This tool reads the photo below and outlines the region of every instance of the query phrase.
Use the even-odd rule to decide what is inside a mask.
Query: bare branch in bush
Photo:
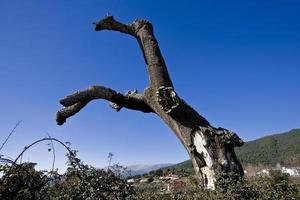
[[[55,138],[51,138],[47,137],[48,138],[43,138],[35,141],[29,145],[27,146],[25,146],[25,148],[23,150],[17,157],[14,161],[13,163],[15,164],[18,160],[28,149],[37,144],[43,141],[54,141],[59,143],[64,147],[67,149],[71,156],[72,154],[73,156],[73,153],[68,146],[67,146],[62,142],[59,140]]]
[[[0,152],[2,150],[4,146],[7,142],[11,136],[15,131],[17,127],[21,124],[22,120],[21,120],[19,121],[18,121],[7,137],[3,143],[2,144],[0,148]]]

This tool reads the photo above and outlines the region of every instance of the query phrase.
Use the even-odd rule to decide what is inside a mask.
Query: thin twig
[[[20,157],[20,163],[19,161],[20,165],[22,163],[23,155]]]
[[[22,121],[21,119],[20,121],[18,121],[7,137],[3,143],[2,144],[0,148],[0,152],[2,150],[4,146],[7,142],[8,140],[15,131],[18,126],[19,126]]]
[[[55,151],[54,144],[52,140],[50,140],[51,144],[52,151],[53,155],[52,168],[51,173],[53,173],[55,165],[56,156]],[[48,132],[47,134],[49,137],[50,139],[51,137],[49,133]]]

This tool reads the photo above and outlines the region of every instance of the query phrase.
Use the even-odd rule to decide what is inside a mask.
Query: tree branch
[[[157,41],[154,35],[153,31],[153,27],[151,23],[145,20],[136,20],[130,24],[124,24],[117,21],[112,16],[108,16],[95,23],[95,30],[98,31],[105,30],[109,30],[118,31],[123,33],[128,34],[136,38],[138,41],[144,56],[150,78],[150,87],[157,89],[162,86],[167,87],[174,87],[168,73],[167,67],[166,66]]]
[[[131,35],[135,37],[136,35],[134,29],[135,28],[131,26],[133,25],[128,24],[124,24],[119,22],[115,20],[113,16],[106,16],[106,17],[102,19],[97,22],[92,23],[95,24],[95,29],[96,31],[105,30],[112,30],[117,31]]]
[[[135,92],[130,91],[125,94],[124,95],[113,90],[102,86],[92,86],[87,89],[82,91],[77,92],[64,98],[59,102],[66,108],[64,108],[57,112],[56,117],[57,125],[61,125],[65,122],[67,118],[73,116],[78,112],[86,105],[91,101],[97,99],[104,99],[111,102],[111,107],[119,111],[123,107],[134,110],[138,110],[147,113],[154,112],[145,102],[142,95]]]

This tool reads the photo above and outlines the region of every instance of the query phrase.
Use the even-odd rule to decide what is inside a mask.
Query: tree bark
[[[136,20],[130,24],[124,24],[115,20],[112,16],[108,16],[95,23],[95,31],[107,30],[118,31],[132,36],[137,39],[143,54],[146,63],[150,81],[149,87],[144,90],[143,94],[138,94],[137,91],[130,91],[123,95],[111,89],[101,86],[93,86],[87,89],[68,96],[59,102],[65,107],[57,112],[56,119],[58,124],[61,125],[65,122],[67,118],[75,114],[91,101],[97,99],[103,99],[111,102],[111,107],[118,111],[123,107],[148,113],[155,113],[172,129],[187,151],[192,161],[195,172],[201,186],[207,189],[214,189],[217,180],[216,177],[218,173],[227,173],[231,172],[243,176],[243,169],[236,156],[233,147],[240,146],[244,143],[235,133],[223,128],[215,128],[203,117],[199,114],[182,99],[176,93],[171,80],[157,41],[154,35],[153,28],[150,22],[143,20]]]

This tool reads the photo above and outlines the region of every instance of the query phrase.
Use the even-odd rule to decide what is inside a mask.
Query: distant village
[[[280,166],[280,164],[277,164],[276,167],[246,167],[244,171],[245,175],[248,176],[254,176],[265,175],[269,176],[270,175],[270,171],[275,170],[280,170],[282,173],[287,174],[292,177],[300,177],[300,167],[288,167]]]

